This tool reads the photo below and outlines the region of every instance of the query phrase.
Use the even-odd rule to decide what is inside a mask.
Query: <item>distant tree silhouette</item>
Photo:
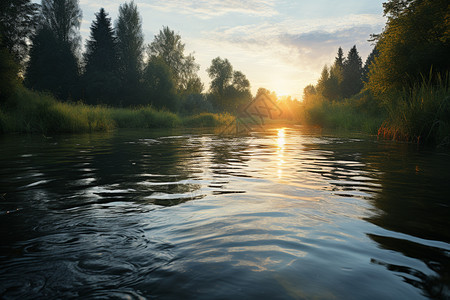
[[[171,70],[177,90],[180,95],[189,94],[199,94],[203,91],[203,86],[200,79],[197,74],[199,69],[199,65],[195,63],[195,59],[192,53],[186,56],[184,53],[185,45],[181,41],[181,36],[165,26],[155,37],[153,42],[148,47],[148,56],[150,57],[154,56],[163,59],[166,64]]]
[[[142,31],[142,21],[136,5],[133,0],[120,6],[118,19],[116,23],[117,46],[119,67],[118,69],[121,82],[121,89],[120,96],[122,99],[122,105],[134,105],[142,103],[142,88],[139,83],[143,68],[143,45],[144,39]]]
[[[145,87],[145,94],[150,103],[157,108],[165,108],[175,112],[179,110],[179,103],[175,83],[173,79],[174,78],[171,69],[161,57],[152,56],[150,59],[144,71],[143,79]]]
[[[228,59],[222,59],[219,57],[213,59],[211,65],[207,70],[208,74],[212,80],[210,87],[210,92],[214,98],[216,108],[223,110],[233,111],[240,105],[251,100],[252,96],[250,90],[250,83],[244,74],[239,71],[234,71],[232,66]]]
[[[355,44],[350,50],[344,63],[343,70],[343,79],[341,87],[342,95],[344,98],[348,98],[360,92],[363,86],[362,77],[362,61],[357,50]]]
[[[119,101],[117,94],[119,90],[120,81],[118,75],[118,60],[115,34],[111,24],[111,20],[107,17],[108,15],[102,7],[99,12],[95,14],[96,18],[93,22],[90,28],[91,32],[90,37],[86,44],[86,50],[84,54],[85,70],[83,78],[83,84],[85,92],[85,98],[87,102],[92,104],[101,103],[113,105],[117,105]]]
[[[29,40],[33,35],[38,24],[37,16],[38,16],[39,5],[31,2],[30,0],[2,0],[0,3],[0,36],[2,36],[1,43],[2,47],[5,47],[12,55],[15,61],[22,66],[24,65],[24,61],[28,54],[29,48]]]
[[[78,51],[80,39],[79,30],[82,14],[78,6],[78,0],[42,0],[42,11],[40,28],[32,40],[33,44],[30,54],[30,59],[27,70],[26,77],[26,83],[28,87],[38,90],[44,90],[52,92],[55,96],[61,99],[76,98],[78,95],[78,77],[79,73],[78,60],[75,53]]]

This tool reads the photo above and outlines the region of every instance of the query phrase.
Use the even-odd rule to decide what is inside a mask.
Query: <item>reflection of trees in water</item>
[[[210,150],[212,154],[211,165],[212,172],[216,175],[226,175],[247,176],[242,172],[239,171],[246,165],[246,162],[250,160],[250,153],[246,152],[249,147],[248,138],[224,137],[221,138],[217,138],[211,142]]]
[[[434,299],[448,299],[450,291],[450,261],[448,255],[445,250],[420,244],[405,240],[390,237],[368,234],[369,237],[380,245],[384,249],[399,252],[405,256],[423,261],[435,274],[428,274],[410,267],[394,264],[375,259],[371,259],[371,263],[383,266],[398,275],[407,283],[412,285],[417,288],[422,289],[425,295]]]
[[[435,152],[429,153],[419,152],[414,145],[386,144],[378,144],[378,148],[369,153],[365,158],[368,163],[381,171],[379,178],[382,188],[378,194],[372,199],[372,204],[379,209],[379,213],[365,220],[381,227],[393,231],[424,239],[440,241],[448,243],[450,239],[450,209],[448,202],[450,175],[448,171],[450,164],[446,155],[440,155]],[[435,274],[428,274],[412,268],[375,260],[372,262],[383,266],[399,275],[408,283],[423,290],[426,295],[438,299],[448,299],[450,290],[450,259],[446,250],[391,237],[367,235],[384,249],[393,250],[411,258],[418,259],[425,263]]]
[[[403,233],[410,236],[449,243],[450,239],[450,206],[447,198],[450,193],[450,162],[448,155],[435,152],[420,152],[415,145],[382,143],[366,143],[345,142],[341,144],[334,143],[319,145],[311,145],[323,151],[329,162],[322,163],[327,167],[321,174],[325,177],[331,179],[335,190],[342,191],[360,190],[369,193],[371,197],[366,198],[379,210],[365,220],[387,230]],[[398,252],[408,257],[422,261],[431,271],[427,273],[408,266],[403,266],[390,262],[372,259],[372,263],[380,265],[402,277],[405,282],[421,289],[426,296],[439,299],[448,299],[450,292],[450,258],[446,250],[392,237],[369,234],[367,235],[384,249]],[[352,176],[358,172],[362,172],[372,179],[372,183],[380,187],[358,185],[352,185]],[[346,165],[337,162],[352,160],[363,164]]]

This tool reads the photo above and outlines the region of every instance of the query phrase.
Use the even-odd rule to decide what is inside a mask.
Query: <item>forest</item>
[[[150,44],[145,45],[142,29],[142,20],[137,6],[133,1],[120,5],[117,19],[114,23],[103,8],[98,11],[90,27],[90,35],[83,49],[79,30],[82,14],[77,0],[43,0],[40,5],[27,0],[7,0],[0,3],[0,132],[81,132],[126,127],[217,126],[229,122],[238,109],[253,99],[248,78],[240,70],[235,70],[228,59],[219,57],[212,60],[207,72],[211,80],[208,89],[198,75],[199,68],[193,53],[186,53],[181,36],[167,26],[163,26]],[[296,123],[363,131],[385,138],[440,145],[450,145],[450,95],[449,91],[450,45],[450,6],[446,0],[390,0],[383,4],[386,21],[384,31],[369,37],[374,49],[363,64],[355,44],[345,56],[343,48],[338,48],[334,62],[325,66],[315,85],[309,85],[303,89],[303,99],[280,98],[273,92],[261,87],[255,96],[265,93],[290,113],[284,116]]]

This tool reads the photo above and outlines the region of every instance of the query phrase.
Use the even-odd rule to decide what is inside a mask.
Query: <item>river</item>
[[[450,299],[450,151],[442,149],[425,149],[409,144],[378,140],[374,137],[356,134],[335,134],[311,127],[273,128],[243,136],[224,136],[208,131],[185,131],[121,130],[104,133],[48,136],[0,135],[0,298],[5,299],[252,299]]]

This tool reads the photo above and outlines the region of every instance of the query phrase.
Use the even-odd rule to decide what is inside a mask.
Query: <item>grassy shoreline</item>
[[[52,96],[47,94],[34,92],[21,87],[17,89],[13,98],[0,109],[0,133],[80,133],[111,130],[117,128],[173,128],[185,126],[190,127],[214,127],[224,125],[232,121],[233,117],[227,114],[202,113],[191,116],[183,116],[167,111],[155,109],[149,106],[134,108],[111,108],[104,106],[92,106],[81,103],[73,103],[59,102]]]

